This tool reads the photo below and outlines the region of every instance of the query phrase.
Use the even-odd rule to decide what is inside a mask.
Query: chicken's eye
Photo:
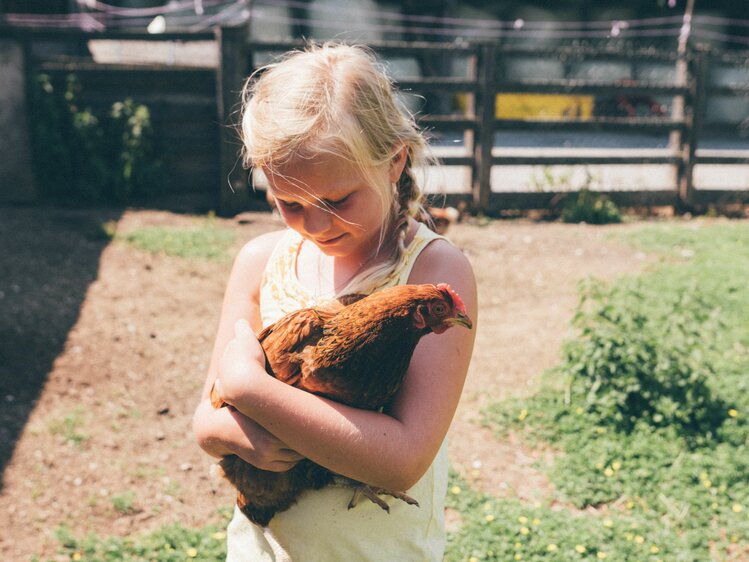
[[[447,307],[444,303],[438,302],[433,305],[432,310],[433,314],[437,315],[435,316],[440,316],[444,315],[447,311]]]

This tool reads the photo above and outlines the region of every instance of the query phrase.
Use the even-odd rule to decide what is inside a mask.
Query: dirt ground
[[[32,208],[0,208],[0,413],[0,467],[3,471],[0,498],[0,559],[14,561],[56,556],[55,528],[64,523],[76,534],[133,535],[176,520],[189,527],[222,520],[217,510],[232,504],[232,489],[209,476],[211,461],[196,445],[190,430],[192,414],[203,382],[230,262],[195,261],[150,254],[100,236],[97,224],[113,219],[121,233],[146,225],[188,226],[199,220],[192,216],[152,210],[63,210]],[[512,438],[500,442],[477,424],[479,410],[489,402],[532,392],[544,370],[555,363],[577,299],[577,282],[588,275],[608,279],[643,268],[648,257],[609,238],[608,234],[637,225],[599,227],[518,220],[481,223],[469,220],[453,226],[448,236],[470,257],[477,274],[481,307],[475,352],[461,404],[449,434],[451,463],[476,486],[498,496],[517,496],[533,502],[549,493],[549,484],[533,466],[542,453],[526,450]],[[237,244],[281,224],[265,212],[216,222],[237,232]]]

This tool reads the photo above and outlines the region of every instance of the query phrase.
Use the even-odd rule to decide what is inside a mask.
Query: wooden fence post
[[[495,74],[497,46],[492,43],[487,43],[481,46],[478,69],[477,104],[478,129],[474,137],[474,168],[472,172],[472,184],[474,210],[479,213],[484,213],[488,211],[491,189],[492,151],[494,139],[494,131],[496,99],[496,89]]]
[[[238,130],[241,107],[240,91],[248,72],[247,44],[248,36],[247,24],[234,27],[220,27],[215,30],[216,40],[219,47],[219,60],[216,79],[218,120],[220,131],[220,144],[219,195],[218,208],[221,215],[230,216],[247,209],[249,201],[248,174],[243,168],[240,155],[241,144]]]
[[[695,207],[694,169],[697,146],[706,105],[706,95],[708,84],[710,78],[708,61],[709,53],[702,49],[693,50],[693,55],[690,59],[690,79],[689,83],[690,101],[687,107],[685,136],[683,143],[682,162],[678,188],[678,199],[682,210],[691,211]]]

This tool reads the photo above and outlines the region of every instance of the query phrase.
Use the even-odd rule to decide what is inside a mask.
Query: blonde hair
[[[277,62],[260,69],[248,79],[243,92],[242,136],[244,164],[248,167],[257,167],[275,174],[287,164],[299,158],[305,159],[321,153],[333,154],[351,162],[380,197],[383,221],[378,252],[389,232],[396,236],[394,251],[387,261],[365,269],[351,280],[339,293],[368,292],[397,267],[406,251],[404,243],[409,217],[426,220],[422,194],[413,172],[413,167],[425,164],[426,142],[412,116],[398,103],[392,82],[373,54],[366,47],[327,43],[301,51],[293,51]],[[375,171],[391,164],[402,148],[407,150],[404,170],[394,186],[383,182]]]

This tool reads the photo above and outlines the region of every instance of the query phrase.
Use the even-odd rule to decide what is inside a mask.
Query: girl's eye
[[[276,203],[278,207],[286,211],[293,211],[297,210],[301,207],[298,203],[290,202],[286,202],[280,199],[276,199]]]
[[[325,200],[326,204],[332,207],[339,207],[343,205],[350,197],[350,195],[349,195],[337,200]]]

